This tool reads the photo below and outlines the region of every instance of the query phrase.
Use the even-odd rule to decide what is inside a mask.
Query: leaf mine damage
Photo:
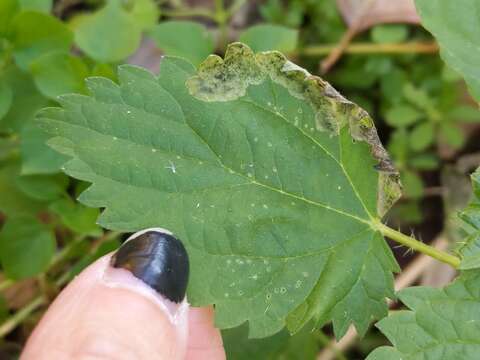
[[[366,331],[371,321],[387,315],[386,297],[394,297],[393,274],[398,268],[390,249],[375,225],[398,195],[398,177],[378,139],[372,120],[363,110],[341,97],[331,86],[294,65],[277,52],[254,54],[245,45],[233,44],[228,48],[226,60],[211,55],[198,71],[184,59],[169,57],[163,59],[158,77],[138,67],[122,65],[119,69],[119,84],[99,77],[87,80],[90,96],[68,95],[61,99],[62,108],[44,109],[39,116],[42,127],[52,135],[48,144],[71,159],[63,166],[69,175],[92,184],[78,199],[86,205],[104,208],[98,222],[106,228],[129,232],[151,227],[168,228],[183,241],[190,259],[191,276],[187,291],[189,302],[196,306],[215,304],[218,328],[232,328],[248,321],[249,337],[265,337],[286,328],[295,333],[313,319],[318,327],[332,320],[336,336],[341,338],[352,323],[361,334]]]
[[[199,66],[198,73],[187,80],[187,86],[191,94],[201,100],[209,102],[231,101],[245,96],[249,86],[261,84],[267,77],[276,83],[285,87],[291,95],[308,103],[314,112],[315,116],[316,130],[329,132],[334,136],[339,135],[340,130],[345,126],[349,126],[350,133],[354,141],[363,141],[369,144],[373,156],[378,162],[376,169],[380,171],[377,202],[377,215],[381,218],[398,199],[401,194],[401,187],[398,172],[393,165],[387,152],[381,143],[375,128],[373,121],[366,111],[343,97],[327,82],[292,63],[282,54],[276,51],[271,51],[254,54],[249,47],[241,43],[233,43],[228,47],[224,59],[216,55],[211,55]]]

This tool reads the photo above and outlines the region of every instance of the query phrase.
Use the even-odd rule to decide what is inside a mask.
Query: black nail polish
[[[120,247],[112,259],[112,266],[116,268],[123,268],[128,270],[135,276],[147,284],[169,300],[178,303],[184,299],[188,282],[189,270],[189,262],[187,253],[182,243],[172,235],[160,229],[156,229],[152,228],[135,233]]]

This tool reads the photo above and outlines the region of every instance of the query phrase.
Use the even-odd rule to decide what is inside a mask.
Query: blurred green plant
[[[278,50],[288,53],[313,73],[318,73],[318,59],[333,50],[347,29],[337,9],[335,1],[297,0],[292,1],[268,0],[257,6],[258,18],[247,18],[237,32],[232,20],[241,10],[252,5],[243,0],[235,0],[226,4],[221,0],[215,0],[211,6],[191,6],[182,1],[126,0],[80,1],[81,7],[62,0],[1,0],[0,5],[0,223],[0,261],[4,277],[1,289],[9,288],[23,278],[42,277],[58,287],[95,259],[118,246],[119,233],[105,233],[95,222],[100,211],[80,205],[75,199],[85,184],[62,174],[60,167],[65,158],[45,145],[48,138],[33,120],[39,108],[57,104],[58,96],[67,93],[86,93],[85,77],[104,76],[116,81],[116,67],[141,49],[142,39],[151,39],[157,48],[166,54],[183,57],[196,65],[213,52],[222,53],[229,41],[239,39],[257,51]],[[444,64],[436,54],[419,54],[419,48],[411,45],[433,40],[431,36],[418,26],[400,25],[378,25],[358,35],[347,54],[324,77],[344,94],[370,112],[402,176],[405,198],[397,206],[399,222],[420,223],[423,215],[420,206],[431,184],[424,181],[425,175],[440,170],[445,164],[444,147],[451,152],[460,152],[469,141],[466,127],[480,122],[479,110],[465,94],[459,76]],[[314,350],[325,345],[318,334],[301,333],[288,341],[288,347],[283,333],[269,340],[247,341],[244,328],[225,332],[227,351],[234,358],[243,358],[235,339],[244,337],[245,345],[265,351],[265,358],[293,358],[292,350],[298,348],[305,352],[303,358],[313,358]],[[6,335],[49,299],[40,289],[23,317],[8,317],[8,304],[0,306],[0,317],[6,321],[0,328],[0,335]],[[447,63],[466,78],[476,95],[475,68],[444,54]],[[442,46],[455,50],[438,19],[426,16],[425,25],[438,37]],[[433,0],[430,5],[423,4],[420,11],[427,14],[440,3]],[[429,46],[426,52],[436,51]]]

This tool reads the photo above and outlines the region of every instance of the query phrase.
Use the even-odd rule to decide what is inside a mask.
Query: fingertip
[[[226,358],[220,331],[214,326],[214,314],[213,307],[209,306],[210,307],[194,308],[190,308],[189,315],[189,333],[186,358],[188,360],[201,360],[205,359],[214,360],[221,360]]]
[[[28,341],[21,359],[26,360],[33,359],[37,360],[52,359],[52,353],[59,359],[98,358],[133,359],[148,359],[152,357],[160,359],[183,359],[186,349],[186,341],[188,329],[188,306],[185,302],[175,304],[159,295],[147,285],[124,269],[115,269],[110,267],[110,254],[90,266],[68,285],[50,307]],[[172,311],[177,312],[172,317]]]

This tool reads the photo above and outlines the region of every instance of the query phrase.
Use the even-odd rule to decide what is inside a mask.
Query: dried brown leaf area
[[[416,11],[413,0],[374,0],[368,5],[369,0],[337,0],[337,4],[343,17],[349,26],[355,26],[359,30],[364,30],[375,25],[385,23],[411,23],[416,24],[420,23],[420,19]],[[357,24],[360,15],[361,21]],[[364,9],[367,3],[368,9]]]

